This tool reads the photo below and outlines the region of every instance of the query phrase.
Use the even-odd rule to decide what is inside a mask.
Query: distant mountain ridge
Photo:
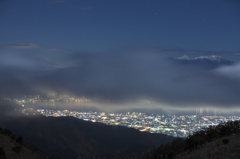
[[[200,66],[208,68],[213,68],[226,65],[232,65],[236,63],[233,61],[228,60],[220,56],[215,55],[209,56],[202,56],[190,58],[189,56],[185,55],[184,56],[176,58],[173,58],[171,59],[181,64],[190,65]]]

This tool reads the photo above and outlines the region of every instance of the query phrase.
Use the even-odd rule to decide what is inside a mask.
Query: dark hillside
[[[23,141],[21,136],[18,136],[18,137],[10,131],[9,130],[0,128],[0,159],[42,159],[51,158],[49,155],[43,152],[35,146],[24,141]]]
[[[0,125],[5,128],[9,129],[15,133],[20,135],[29,142],[33,143],[41,149],[49,153],[62,158],[71,158],[74,156],[80,155],[88,157],[94,155],[123,153],[125,154],[133,152],[137,152],[139,150],[147,150],[153,146],[158,146],[162,143],[171,142],[175,138],[159,134],[154,134],[143,132],[130,128],[119,126],[113,126],[107,125],[100,123],[96,123],[80,120],[76,118],[70,117],[60,117],[56,118],[52,117],[46,117],[41,115],[33,116],[28,116],[22,115],[20,116],[11,116],[1,117]]]
[[[80,154],[85,156],[89,156],[93,154],[99,154],[114,153],[125,150],[138,144],[139,145],[157,146],[161,144],[172,140],[174,138],[158,134],[142,133],[137,130],[119,126],[113,126],[105,125],[100,123],[96,123],[88,122],[70,117],[59,117],[59,118],[39,116],[26,116],[24,117],[17,117],[10,120],[4,123],[3,122],[4,126],[18,134],[22,135],[25,139],[35,144],[45,151],[54,155],[68,157],[68,156]]]
[[[220,125],[210,127],[198,132],[196,132],[192,135],[187,137],[185,140],[178,138],[172,141],[172,143],[162,144],[156,149],[149,153],[141,159],[189,159],[193,158],[200,159],[204,158],[205,159],[210,159],[214,158],[219,159],[224,159],[226,158],[231,159],[235,159],[240,158],[240,121],[230,121],[226,122],[218,124]]]
[[[213,159],[211,158],[218,159],[239,159],[240,157],[240,135],[238,134],[236,135],[234,135],[217,138],[212,141],[213,142],[206,143],[200,147],[191,152],[185,152],[180,154],[175,158],[178,159],[189,159],[193,158],[198,159]]]

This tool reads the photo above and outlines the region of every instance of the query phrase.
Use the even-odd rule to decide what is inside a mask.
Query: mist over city
[[[52,93],[74,95],[80,97],[85,96],[92,99],[98,99],[99,103],[93,103],[93,105],[102,109],[125,109],[140,108],[146,107],[138,102],[142,100],[149,100],[154,108],[167,109],[169,108],[178,110],[185,109],[194,109],[199,107],[218,108],[222,109],[236,108],[240,105],[239,93],[240,89],[239,78],[239,74],[240,66],[238,61],[231,61],[224,58],[220,55],[211,55],[214,53],[206,53],[204,57],[199,53],[192,54],[188,52],[188,55],[193,57],[186,59],[182,58],[184,54],[180,50],[177,54],[167,50],[162,51],[159,49],[145,49],[141,48],[133,49],[126,49],[119,52],[103,53],[99,54],[93,53],[80,53],[58,54],[62,59],[56,60],[39,57],[33,53],[13,53],[8,51],[12,50],[8,48],[1,52],[1,74],[5,74],[1,78],[2,95],[6,97],[40,94],[45,95]],[[234,53],[228,53],[228,56],[234,56]],[[202,60],[203,62],[194,61],[194,59]]]

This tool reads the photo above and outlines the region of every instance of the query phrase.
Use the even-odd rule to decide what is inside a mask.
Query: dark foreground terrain
[[[120,126],[115,126],[105,125],[101,123],[94,123],[77,119],[72,117],[60,117],[56,118],[52,117],[47,117],[40,115],[25,115],[21,113],[21,107],[3,99],[1,103],[0,124],[1,127],[9,129],[14,133],[23,137],[27,141],[34,144],[42,150],[52,155],[63,158],[71,158],[76,157],[80,158],[84,157],[88,158],[93,156],[98,157],[120,158],[128,156],[142,156],[146,152],[159,145],[165,143],[172,141],[175,138],[160,134],[153,134],[145,132],[141,132],[137,130]]]
[[[210,127],[195,133],[193,135],[189,136],[184,140],[180,138],[176,138],[170,143],[165,144],[161,144],[158,148],[153,150],[145,155],[144,157],[139,157],[142,159],[240,159],[240,121],[229,121],[227,122],[219,123],[218,125]]]
[[[54,156],[51,156],[42,151],[37,147],[25,141],[24,142],[22,137],[12,133],[10,130],[0,128],[0,159],[42,159],[50,159]]]

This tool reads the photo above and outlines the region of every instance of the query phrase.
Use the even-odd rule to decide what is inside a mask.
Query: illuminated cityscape
[[[21,111],[27,115],[32,115],[41,114],[48,117],[55,117],[70,116],[87,121],[103,123],[109,125],[114,125],[125,126],[131,128],[137,129],[140,131],[144,131],[152,133],[159,133],[175,137],[179,137],[184,138],[193,133],[218,124],[221,122],[226,122],[230,120],[239,120],[240,117],[236,116],[216,116],[216,110],[214,116],[204,116],[203,108],[196,109],[196,114],[192,115],[184,115],[180,116],[167,114],[153,114],[137,112],[115,113],[102,112],[90,111],[79,111],[61,110],[57,110],[34,108],[25,108]],[[34,96],[31,96],[18,99],[18,98],[11,99],[5,98],[12,101],[24,107],[24,103],[25,104],[30,102],[33,103],[41,101],[47,101],[54,104],[55,101],[74,102],[88,102],[92,101],[91,99],[70,97],[65,95],[57,97],[56,95],[50,95],[45,98],[38,95]]]

